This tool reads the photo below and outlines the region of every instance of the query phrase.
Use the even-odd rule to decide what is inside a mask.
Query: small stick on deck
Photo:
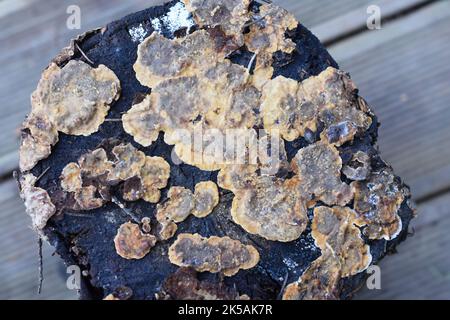
[[[38,247],[39,271],[38,290],[38,294],[41,294],[44,277],[43,274],[43,258],[42,249],[43,243],[42,239],[40,235],[38,235]]]

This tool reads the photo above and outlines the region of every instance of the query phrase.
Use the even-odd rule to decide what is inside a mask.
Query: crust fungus
[[[32,221],[33,228],[39,232],[41,230],[46,226],[47,222],[56,212],[55,206],[52,202],[50,197],[46,190],[34,186],[37,180],[35,176],[31,174],[26,174],[21,177],[20,182],[21,193],[20,194],[25,204],[27,214],[31,217]]]
[[[322,255],[310,265],[310,266],[303,274],[298,281],[287,286],[283,296],[286,300],[309,299],[321,300],[326,299],[339,299],[338,288],[341,278],[348,277],[360,273],[368,267],[372,261],[372,257],[370,253],[370,247],[363,242],[358,225],[358,216],[352,209],[345,207],[318,207],[314,209],[314,216],[312,224],[312,235],[315,240],[316,245],[321,249]]]
[[[359,181],[365,180],[370,175],[371,169],[370,157],[365,153],[361,151],[357,151],[352,157],[351,161],[343,167],[342,171],[346,177],[352,180]]]
[[[396,179],[391,170],[386,170],[379,172],[373,172],[369,178],[365,181],[358,181],[351,183],[355,193],[354,205],[354,209],[360,214],[361,224],[367,225],[363,232],[371,239],[380,239],[391,240],[398,236],[402,228],[402,223],[401,219],[397,213],[406,196],[407,191],[403,189]]]
[[[105,202],[109,200],[109,189],[118,183],[123,182],[122,195],[125,200],[130,201],[136,201],[140,199],[152,203],[157,203],[160,198],[160,190],[166,187],[170,174],[170,166],[163,158],[146,156],[143,152],[139,151],[130,144],[120,144],[112,149],[110,157],[116,160],[110,161],[107,152],[102,148],[97,149],[80,157],[78,163],[69,163],[63,170],[61,177],[61,187],[65,191],[74,195],[75,203],[72,209],[77,210],[89,210],[101,207]]]
[[[53,62],[44,72],[36,90],[31,97],[32,111],[22,128],[26,130],[20,151],[20,167],[22,172],[30,170],[41,160],[46,158],[51,152],[51,147],[58,142],[58,131],[72,135],[83,135],[87,136],[97,131],[99,127],[104,121],[111,104],[119,98],[120,90],[120,82],[114,73],[104,65],[93,68],[81,61],[71,60],[62,69]]]
[[[176,233],[177,229],[176,223],[182,222],[191,214],[199,218],[203,218],[210,214],[219,202],[219,195],[217,185],[211,181],[207,181],[205,182],[201,182],[196,185],[194,195],[190,190],[183,187],[171,187],[168,193],[168,200],[164,203],[158,204],[156,216],[158,221],[161,225],[160,237],[164,240],[170,239]]]
[[[169,256],[170,262],[181,267],[191,267],[199,272],[203,272],[207,271],[213,273],[221,272],[226,276],[233,276],[241,269],[246,270],[254,267],[259,261],[259,253],[252,245],[245,245],[238,241],[227,237],[220,238],[215,236],[208,238],[204,238],[197,234],[180,234],[175,242],[169,249]]]
[[[295,50],[296,44],[290,39],[286,38],[286,31],[293,30],[299,25],[294,15],[282,8],[271,4],[260,5],[258,17],[253,18],[259,21],[251,24],[249,33],[245,34],[245,44],[249,50],[257,55],[256,65],[255,70],[256,78],[262,77],[266,81],[270,80],[273,73],[273,69],[272,65],[273,61],[272,57],[275,52],[280,51],[290,54]]]
[[[197,272],[190,268],[179,268],[176,272],[172,274],[165,280],[161,294],[160,299],[189,300],[238,300],[245,299],[245,297],[239,295],[235,288],[229,288],[222,282],[215,283],[204,280],[199,280],[197,277]]]
[[[243,43],[243,37],[242,33],[246,22],[250,19],[250,14],[248,9],[251,1],[249,0],[230,0],[226,1],[218,0],[183,0],[188,11],[192,13],[197,24],[201,27],[209,27],[213,28],[217,26],[222,28],[227,35],[233,37],[237,45],[241,46]]]
[[[304,191],[304,193],[308,193],[314,196],[313,200],[319,200],[329,205],[339,205],[344,206],[352,199],[353,195],[352,188],[341,180],[341,174],[342,162],[338,150],[333,146],[322,142],[318,142],[300,150],[292,161],[292,167],[297,174],[300,180],[300,186]]]
[[[195,187],[194,195],[194,199],[195,205],[192,214],[198,218],[202,218],[208,216],[219,203],[219,194],[217,185],[211,181],[202,182],[198,183]]]
[[[266,176],[262,176],[255,179],[250,187],[242,189],[235,193],[232,206],[231,213],[233,220],[251,234],[257,234],[269,240],[285,242],[296,240],[306,228],[307,224],[306,202],[301,193],[296,179],[284,180]]]
[[[172,238],[177,229],[176,223],[184,221],[191,213],[195,206],[194,201],[194,197],[191,191],[182,187],[172,187],[168,193],[168,201],[162,204],[157,206],[157,212],[156,216],[158,221],[162,227],[160,234],[161,239],[166,240]]]
[[[138,224],[128,222],[121,225],[118,230],[114,242],[117,254],[126,259],[141,259],[150,252],[151,248],[156,244],[157,239],[153,235],[147,234],[142,232]]]
[[[362,110],[357,100],[355,85],[345,73],[334,68],[330,67],[317,76],[311,77],[300,83],[294,80],[280,76],[266,83],[263,88],[263,96],[261,108],[265,129],[279,129],[283,137],[288,141],[292,141],[305,134],[305,130],[316,132],[320,121],[325,127],[321,135],[322,139],[329,143],[339,146],[348,141],[352,140],[357,133],[366,131],[370,126],[372,121],[366,110]]]

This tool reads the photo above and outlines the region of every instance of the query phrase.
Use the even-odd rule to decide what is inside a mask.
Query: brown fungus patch
[[[231,214],[233,221],[240,225],[249,233],[259,235],[269,240],[275,241],[288,242],[298,239],[307,226],[307,217],[306,202],[302,195],[298,186],[298,182],[295,178],[288,180],[283,180],[267,176],[256,177],[249,187],[237,191],[233,200]]]
[[[226,35],[232,36],[237,45],[241,46],[243,43],[243,37],[242,33],[246,23],[250,18],[249,6],[251,1],[249,0],[230,0],[226,1],[218,0],[183,0],[188,11],[192,13],[195,21],[201,27],[209,27],[213,28],[217,26],[222,28]]]
[[[348,207],[335,207],[331,208],[322,206],[314,209],[314,216],[312,224],[312,236],[315,240],[316,245],[323,251],[330,250],[333,257],[339,261],[342,277],[348,277],[361,272],[369,266],[372,260],[369,247],[361,237],[361,233],[359,227],[359,222],[357,213]]]
[[[195,187],[195,191],[193,194],[190,190],[183,187],[171,187],[168,193],[168,200],[162,204],[158,204],[157,209],[156,217],[161,226],[161,229],[159,233],[161,239],[166,240],[174,236],[178,228],[176,224],[184,221],[191,214],[199,218],[203,218],[210,214],[219,202],[219,195],[217,185],[211,181],[199,182]]]
[[[199,280],[197,276],[197,272],[191,268],[180,268],[175,272],[167,277],[163,285],[162,291],[159,295],[159,299],[188,300],[240,300],[241,297],[235,288],[229,288],[222,282],[211,282],[204,280]]]
[[[20,150],[20,168],[22,172],[30,170],[41,160],[46,158],[51,152],[51,147],[58,142],[58,131],[72,135],[82,135],[87,136],[97,131],[99,127],[104,121],[111,104],[119,98],[120,90],[120,82],[114,73],[104,65],[99,65],[96,69],[81,61],[71,60],[62,68],[53,63],[45,70],[36,90],[31,97],[32,111],[22,126],[25,131]]]
[[[302,275],[298,281],[287,285],[283,294],[283,300],[339,300],[339,282],[341,278],[340,270],[338,261],[332,257],[330,252],[326,251],[325,253],[312,263]]]
[[[341,174],[342,162],[338,150],[333,146],[322,142],[318,142],[300,150],[292,161],[292,167],[297,174],[300,181],[299,185],[305,194],[309,194],[313,196],[313,200],[319,200],[329,205],[339,205],[343,206],[350,202],[353,197],[352,187],[341,181]]]
[[[168,193],[168,200],[162,204],[158,204],[157,209],[156,217],[161,226],[161,229],[159,233],[161,239],[166,240],[173,237],[177,229],[176,223],[184,221],[191,213],[195,206],[194,201],[194,197],[191,191],[183,187],[171,187]]]
[[[211,181],[202,182],[198,183],[195,187],[194,196],[195,205],[192,214],[198,218],[202,218],[208,216],[219,203],[219,194],[217,185]]]
[[[258,16],[253,18],[259,21],[250,25],[250,32],[245,35],[245,44],[248,50],[256,54],[255,78],[257,83],[259,78],[264,79],[263,82],[270,80],[273,73],[273,69],[272,65],[273,61],[272,57],[275,52],[280,51],[290,54],[295,50],[296,44],[290,39],[286,38],[286,31],[293,30],[299,25],[294,15],[282,8],[272,4],[264,4],[260,6]]]
[[[25,204],[27,214],[31,217],[32,221],[33,228],[39,232],[41,230],[45,227],[48,221],[56,212],[56,207],[52,202],[50,197],[46,190],[34,186],[37,180],[35,176],[31,174],[25,174],[20,179],[20,186],[21,190],[20,194]]]
[[[138,224],[127,222],[120,226],[114,239],[114,242],[117,254],[126,259],[141,259],[150,252],[151,248],[156,244],[156,237],[142,232]]]
[[[32,96],[32,115],[36,115],[48,117],[49,122],[53,124],[57,130],[67,134],[76,135],[83,135],[87,136],[97,131],[99,127],[103,122],[109,109],[109,105],[118,99],[120,90],[120,82],[114,73],[104,65],[93,68],[84,62],[75,60],[70,60],[62,69],[53,63],[49,67],[43,74],[37,89]]]
[[[369,177],[371,170],[371,161],[369,155],[368,155],[362,151],[357,151],[352,157],[350,162],[343,167],[342,171],[345,176],[351,180],[360,181],[367,179]]]
[[[169,249],[169,258],[172,263],[181,267],[191,267],[199,272],[223,273],[226,276],[233,276],[241,269],[246,270],[254,267],[259,261],[259,253],[252,245],[245,245],[238,241],[227,237],[220,238],[215,236],[208,238],[204,238],[197,234],[180,234],[175,242]]]
[[[304,136],[306,129],[316,132],[320,121],[325,127],[320,137],[327,142],[339,146],[348,141],[352,140],[357,133],[366,131],[370,127],[372,120],[367,109],[361,107],[356,95],[356,87],[347,74],[334,68],[330,67],[317,76],[311,77],[300,83],[294,80],[280,76],[266,83],[263,88],[263,95],[261,109],[264,125],[267,130],[278,129],[286,140],[292,141],[299,137]]]
[[[391,170],[387,169],[383,171],[377,172],[373,172],[369,178],[365,181],[356,181],[351,184],[355,192],[354,209],[360,214],[361,224],[366,226],[363,233],[371,239],[380,239],[391,240],[398,236],[402,228],[402,222],[398,212],[409,191],[406,190],[399,184]]]
[[[74,204],[69,206],[74,210],[89,210],[101,207],[110,199],[110,188],[119,183],[123,183],[121,190],[123,198],[128,201],[136,201],[140,199],[152,203],[157,203],[160,198],[160,189],[166,188],[170,173],[170,166],[163,158],[147,156],[142,152],[133,147],[131,144],[121,144],[113,147],[109,155],[102,147],[83,155],[79,158],[78,163],[69,163],[63,170],[60,179],[62,189],[69,194],[75,200]]]
[[[314,209],[314,217],[312,223],[312,236],[315,240],[316,245],[321,249],[322,255],[310,265],[308,269],[304,272],[298,281],[288,285],[285,290],[283,295],[283,299],[288,300],[334,300],[339,298],[339,285],[342,278],[349,277],[361,272],[369,266],[372,260],[369,246],[365,244],[358,227],[358,215],[352,209],[345,207],[318,207]]]

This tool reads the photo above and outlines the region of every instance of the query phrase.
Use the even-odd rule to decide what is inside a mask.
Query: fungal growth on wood
[[[372,172],[370,177],[365,181],[352,182],[352,186],[355,191],[354,206],[355,210],[361,215],[361,223],[367,225],[363,233],[371,239],[380,239],[391,240],[398,236],[402,229],[402,221],[398,213],[399,209],[405,198],[409,197],[409,192],[406,188],[402,187],[390,169],[386,169],[381,172]]]
[[[21,197],[25,204],[27,214],[31,217],[33,228],[40,232],[46,225],[48,221],[56,212],[55,206],[52,202],[50,197],[46,190],[35,186],[36,181],[37,181],[35,176],[31,174],[27,174],[20,177]]]
[[[197,276],[197,272],[191,268],[179,268],[176,272],[172,274],[165,280],[162,293],[160,293],[158,299],[193,300],[245,300],[246,296],[240,296],[235,288],[230,288],[221,283],[217,284],[212,282],[199,280]]]
[[[211,181],[207,181],[196,184],[194,193],[183,187],[171,187],[168,193],[168,200],[162,204],[158,204],[157,209],[156,217],[161,226],[159,234],[162,240],[168,240],[174,236],[178,228],[176,223],[183,222],[191,214],[199,218],[203,218],[209,215],[217,205],[219,202],[219,195],[217,185]]]
[[[244,245],[239,241],[226,237],[221,238],[214,236],[209,238],[205,238],[197,234],[180,234],[175,242],[169,249],[169,258],[172,263],[181,267],[191,267],[199,272],[203,272],[207,271],[213,273],[221,272],[226,276],[234,276],[240,269],[245,270],[255,267],[260,258],[258,251],[252,245]]]
[[[265,1],[237,0],[174,0],[160,7],[148,9],[78,38],[54,60],[44,72],[31,101],[32,110],[22,126],[19,181],[22,197],[34,228],[54,245],[67,263],[81,265],[87,274],[83,293],[98,299],[277,299],[281,293],[284,299],[348,299],[362,283],[365,269],[372,263],[376,263],[406,237],[413,212],[410,207],[408,189],[381,158],[376,147],[377,120],[348,74],[341,70],[315,37],[287,11]]]
[[[127,222],[129,223],[122,224],[118,230],[114,242],[117,254],[126,259],[141,259],[150,252],[151,248],[156,244],[156,237],[148,234],[143,233],[138,225],[133,223]]]
[[[312,236],[315,240],[316,245],[321,249],[322,254],[303,274],[298,282],[288,285],[284,293],[283,298],[288,300],[297,299],[336,299],[338,296],[338,289],[339,281],[343,278],[351,276],[363,271],[369,266],[372,260],[369,246],[365,244],[361,236],[358,223],[358,216],[353,210],[347,207],[316,207],[314,210],[314,218],[312,224]]]
[[[163,158],[146,156],[143,152],[139,151],[130,144],[120,144],[113,147],[110,155],[102,148],[97,149],[80,157],[78,163],[70,163],[64,168],[60,177],[61,188],[66,192],[75,200],[74,204],[70,207],[74,210],[90,210],[102,207],[107,202],[110,200],[110,188],[123,181],[122,196],[126,201],[136,201],[140,199],[152,203],[156,203],[160,200],[161,194],[160,190],[166,187],[170,174],[170,166]]]
[[[104,65],[93,68],[80,61],[71,60],[62,68],[53,63],[44,72],[36,90],[31,98],[32,112],[28,117],[23,126],[25,134],[21,148],[21,171],[31,170],[38,161],[46,158],[51,153],[51,148],[58,140],[58,131],[71,135],[81,135],[88,136],[97,131],[105,119],[111,104],[119,98],[120,90],[120,83],[116,75]],[[31,147],[35,152],[30,152]]]

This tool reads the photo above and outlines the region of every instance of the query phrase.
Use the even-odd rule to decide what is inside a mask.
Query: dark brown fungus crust
[[[127,222],[120,226],[114,239],[114,243],[116,250],[117,254],[126,259],[141,259],[150,252],[151,248],[155,246],[157,239],[152,235],[143,233],[138,224]]]
[[[209,238],[204,238],[197,234],[180,234],[169,249],[169,256],[170,262],[181,267],[191,267],[199,272],[203,272],[207,271],[213,273],[221,272],[226,276],[233,276],[241,269],[245,270],[255,267],[258,262],[260,257],[258,252],[252,245],[243,245],[240,241],[234,240],[228,237],[219,237],[213,236]]]
[[[227,287],[222,281],[217,283],[204,280],[198,280],[197,273],[193,268],[184,268],[182,267],[165,279],[163,286],[162,292],[158,295],[158,299],[165,300],[171,299],[176,300],[240,300],[245,299],[245,296],[240,296],[236,289]]]

